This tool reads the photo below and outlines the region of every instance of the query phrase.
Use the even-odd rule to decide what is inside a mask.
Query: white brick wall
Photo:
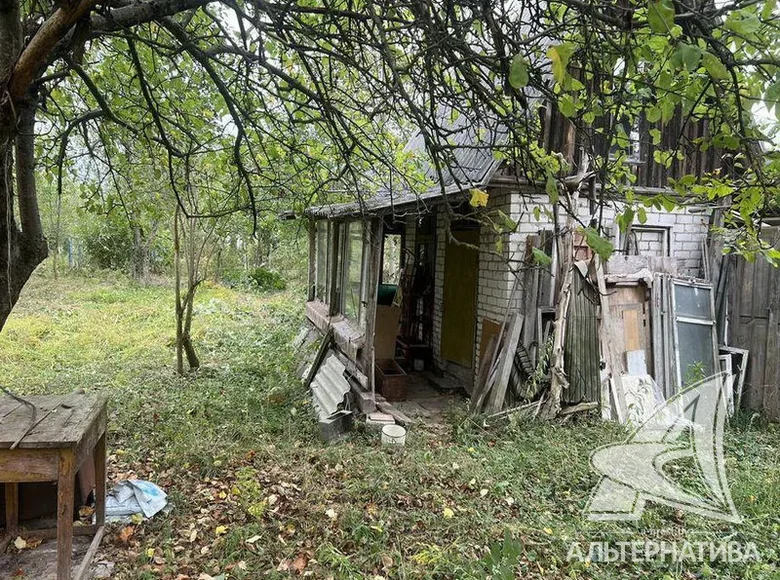
[[[547,198],[545,194],[525,195],[503,189],[491,189],[487,210],[500,209],[519,224],[517,230],[511,234],[498,235],[487,226],[483,226],[480,233],[479,272],[477,299],[473,374],[479,367],[481,354],[479,348],[483,319],[487,318],[499,323],[503,320],[514,282],[510,267],[517,269],[524,257],[526,237],[552,227],[551,217],[542,210],[538,221],[534,215],[533,206],[544,208]],[[676,210],[670,213],[649,208],[647,212],[646,226],[667,227],[669,232],[670,255],[679,261],[680,275],[699,276],[701,271],[702,241],[706,239],[708,227],[708,213],[690,213],[685,210]],[[447,363],[441,359],[441,340],[445,252],[447,236],[443,210],[437,213],[436,237],[434,313],[432,343],[434,360],[440,369],[447,370]],[[640,252],[658,256],[663,251],[659,231],[648,232],[639,235]],[[619,229],[615,221],[615,207],[604,208],[603,219],[614,237],[613,242],[619,247]],[[587,199],[579,199],[580,221],[589,223]],[[407,246],[413,248],[413,220],[407,223]],[[497,248],[499,237],[503,240],[503,247]],[[565,222],[565,215],[559,219]]]

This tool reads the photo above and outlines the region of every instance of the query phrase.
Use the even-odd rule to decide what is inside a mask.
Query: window
[[[331,224],[324,220],[316,222],[316,247],[315,296],[320,300],[327,303],[329,299],[328,295],[329,287],[330,256],[331,236]]]
[[[384,236],[382,263],[382,277],[381,282],[384,284],[392,284],[396,285],[399,283],[400,271],[402,264],[402,236],[399,234],[390,234]]]
[[[654,256],[658,257],[669,256],[669,228],[634,225],[631,228],[626,241],[626,254],[631,255]]]
[[[674,315],[674,327],[677,355],[677,374],[678,384],[683,387],[713,375],[717,370],[716,345],[711,287],[678,281],[674,281],[672,294]]]
[[[363,237],[363,224],[359,221],[348,222],[344,250],[344,276],[342,308],[342,313],[353,322],[361,323],[362,311],[362,286],[363,264],[364,257],[363,252],[364,248]]]

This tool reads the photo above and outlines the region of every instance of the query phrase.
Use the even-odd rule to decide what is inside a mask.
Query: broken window
[[[328,293],[329,287],[329,283],[331,232],[331,224],[324,220],[316,222],[316,242],[315,297],[324,302],[329,302]]]
[[[633,225],[627,235],[626,246],[626,253],[629,255],[636,255],[662,257],[669,256],[669,228]]]
[[[683,388],[717,373],[716,340],[711,285],[673,280],[674,334],[675,338],[677,362],[677,381]]]
[[[351,321],[360,323],[362,312],[362,286],[363,264],[364,259],[363,252],[364,247],[363,238],[363,224],[359,221],[348,222],[344,250],[344,265],[343,306],[342,313]]]

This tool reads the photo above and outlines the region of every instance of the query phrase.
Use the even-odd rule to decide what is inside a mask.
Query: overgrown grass
[[[170,287],[142,288],[113,274],[94,278],[65,277],[55,281],[44,272],[33,279],[0,337],[0,370],[4,384],[21,393],[98,390],[111,396],[111,477],[133,475],[157,481],[170,492],[175,510],[136,527],[128,540],[115,529],[104,545],[105,557],[117,562],[117,578],[198,578],[200,574],[229,578],[281,578],[308,572],[315,578],[477,578],[494,577],[567,578],[767,578],[776,577],[780,526],[780,479],[778,429],[754,420],[736,420],[727,437],[728,474],[735,502],[746,523],[733,527],[650,504],[638,524],[589,524],[581,514],[597,478],[588,465],[589,453],[600,445],[622,439],[626,433],[616,425],[581,420],[564,426],[527,421],[485,427],[467,420],[464,408],[453,413],[444,425],[413,427],[405,449],[383,450],[376,435],[358,430],[343,441],[329,446],[318,440],[307,397],[293,373],[298,361],[290,342],[302,324],[302,299],[293,291],[262,295],[206,286],[198,296],[194,339],[204,362],[203,370],[182,379],[173,374],[173,296]],[[670,540],[684,533],[715,540],[726,538],[756,542],[763,561],[749,564],[685,564],[566,562],[569,543],[647,538],[651,528],[663,529]]]

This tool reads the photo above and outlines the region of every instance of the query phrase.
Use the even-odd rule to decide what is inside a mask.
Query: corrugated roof
[[[495,156],[495,148],[506,141],[508,131],[498,122],[481,119],[478,124],[462,113],[457,116],[442,112],[436,121],[441,135],[447,139],[443,147],[443,155],[449,157],[448,167],[442,169],[441,181],[426,149],[425,138],[420,131],[406,144],[405,152],[415,154],[420,162],[420,168],[425,177],[424,182],[433,184],[424,191],[411,191],[408,186],[396,190],[389,187],[381,188],[376,195],[368,199],[348,203],[324,205],[308,208],[304,213],[310,217],[331,218],[374,213],[387,209],[424,212],[434,203],[446,196],[457,194],[472,188],[481,188],[487,184],[501,163]]]
[[[336,413],[347,409],[347,402],[346,397],[350,390],[350,385],[344,376],[345,366],[334,353],[330,352],[320,367],[311,384],[311,390],[314,401],[314,406],[320,421],[333,417]]]

